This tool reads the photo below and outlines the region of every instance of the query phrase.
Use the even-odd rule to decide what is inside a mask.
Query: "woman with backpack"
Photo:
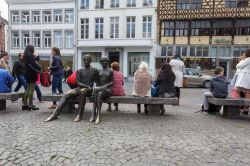
[[[41,68],[39,64],[38,64],[36,60],[36,56],[34,53],[34,46],[30,45],[28,45],[25,49],[24,55],[25,73],[25,75],[24,73],[27,83],[27,88],[25,91],[25,93],[23,103],[22,110],[36,110],[40,109],[36,107],[33,105],[33,96],[36,84],[37,78],[37,74],[40,73]]]
[[[51,51],[52,58],[52,62],[50,67],[48,67],[52,76],[53,76],[52,81],[52,92],[53,94],[57,92],[58,89],[59,93],[63,93],[62,86],[62,81],[64,74],[62,62],[61,56],[59,48],[53,47]],[[51,109],[55,109],[57,106],[55,101],[54,100],[52,105],[47,108]]]

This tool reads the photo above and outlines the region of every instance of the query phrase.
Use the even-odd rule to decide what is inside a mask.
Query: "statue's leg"
[[[90,119],[90,122],[94,122],[96,117],[97,103],[98,97],[98,93],[99,91],[95,89],[94,88],[93,95],[93,107]]]
[[[45,120],[45,122],[49,122],[53,120],[57,119],[57,117],[60,113],[61,112],[63,107],[64,107],[67,102],[69,98],[75,96],[77,93],[76,89],[72,89],[74,90],[71,90],[64,95],[62,97],[60,101],[58,106],[56,108],[51,116]]]
[[[86,102],[86,98],[89,90],[88,88],[85,88],[80,90],[81,99],[82,99],[80,103],[79,102],[78,114],[74,121],[76,122],[80,122],[82,119],[82,115],[84,111]]]

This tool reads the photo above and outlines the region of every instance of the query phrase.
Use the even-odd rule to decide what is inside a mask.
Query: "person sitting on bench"
[[[204,95],[204,102],[202,106],[201,112],[205,113],[206,115],[209,111],[209,106],[208,99],[209,97],[222,98],[227,98],[228,94],[228,86],[229,82],[228,81],[224,75],[224,68],[220,66],[219,66],[215,68],[215,73],[216,77],[211,79],[210,84],[210,92],[205,92]]]
[[[8,72],[9,71],[0,67],[0,93],[7,93],[11,92],[11,87],[15,80],[13,76]]]
[[[91,60],[91,56],[87,54],[88,55],[85,55],[83,59],[85,67],[86,68],[80,69],[78,70],[76,74],[77,76],[77,88],[71,90],[64,95],[61,99],[58,106],[57,107],[53,113],[49,118],[45,120],[45,122],[49,122],[58,118],[56,117],[59,115],[63,108],[67,103],[70,98],[75,98],[73,97],[81,96],[81,101],[79,104],[78,110],[78,114],[74,121],[77,122],[81,121],[82,119],[82,115],[85,107],[86,101],[86,97],[90,97],[92,95],[93,87],[94,83],[97,83],[98,77],[98,71],[97,69],[90,66]]]

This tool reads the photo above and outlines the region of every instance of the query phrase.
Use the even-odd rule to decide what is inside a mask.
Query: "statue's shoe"
[[[49,118],[48,118],[43,122],[50,122],[58,118],[56,117],[58,116],[56,116],[52,114]]]
[[[81,115],[77,115],[77,116],[74,121],[75,122],[80,122],[82,120],[82,116]]]

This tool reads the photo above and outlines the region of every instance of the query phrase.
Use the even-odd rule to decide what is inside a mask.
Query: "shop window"
[[[196,55],[195,54],[196,47],[192,46],[190,48],[190,55],[191,57]]]
[[[187,48],[188,47],[184,46],[182,48],[182,54],[180,55],[184,56],[187,56]]]
[[[198,45],[196,55],[197,57],[201,57],[202,55],[202,48],[203,47],[199,46]]]
[[[174,28],[175,30],[174,26],[174,22],[172,21],[164,21],[166,22],[162,22],[162,36],[173,36],[174,32]]]
[[[166,56],[167,54],[167,47],[162,47],[161,50],[161,56]]]
[[[209,47],[205,46],[204,48],[203,46],[203,57],[208,57],[208,55]]]
[[[210,29],[211,25],[210,21],[192,21],[191,24],[191,36],[206,36],[210,34]]]
[[[173,56],[173,46],[168,46],[167,56]]]

